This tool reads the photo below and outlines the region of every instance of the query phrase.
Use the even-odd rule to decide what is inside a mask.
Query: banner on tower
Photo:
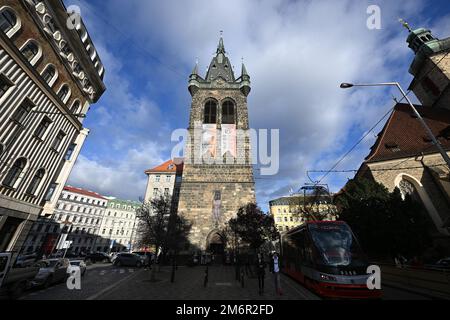
[[[234,157],[236,157],[236,125],[234,124],[222,124],[221,137],[221,148],[222,156],[228,152]]]
[[[202,157],[216,158],[217,140],[216,124],[203,124],[202,129],[202,134],[201,151]]]

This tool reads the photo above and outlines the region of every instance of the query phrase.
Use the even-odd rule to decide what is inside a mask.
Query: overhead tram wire
[[[397,104],[402,102],[405,98],[406,97],[403,97],[399,100],[395,99],[396,103],[374,126],[360,139],[333,165],[331,169],[326,172],[318,181],[312,181],[314,185],[315,186],[316,186],[322,182],[324,178],[326,178],[332,170],[333,170],[352,152],[375,128],[395,107]],[[450,50],[449,52],[445,53],[437,63],[420,78],[419,78],[418,82],[419,82],[423,79],[428,76],[428,74],[438,67],[438,65],[450,54]],[[408,90],[404,96],[408,96],[412,91],[413,90]]]

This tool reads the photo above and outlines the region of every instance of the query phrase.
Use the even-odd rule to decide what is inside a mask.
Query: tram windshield
[[[329,223],[321,223],[317,224],[311,224],[308,226],[313,241],[318,251],[324,265],[333,266],[351,266],[360,265],[365,263],[365,257],[358,243],[354,237],[349,227],[345,224]]]

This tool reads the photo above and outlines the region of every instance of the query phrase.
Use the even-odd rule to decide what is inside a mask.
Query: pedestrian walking
[[[275,287],[277,294],[282,295],[281,285],[280,280],[280,264],[279,257],[277,252],[274,252],[271,259],[270,266],[270,272],[273,274]]]
[[[258,253],[257,256],[256,267],[258,279],[259,295],[262,295],[264,292],[264,284],[265,272],[266,264],[264,260],[263,255],[260,253]]]

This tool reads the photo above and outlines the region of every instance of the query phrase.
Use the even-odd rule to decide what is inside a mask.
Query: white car
[[[85,276],[84,275],[86,272],[86,263],[82,260],[69,260],[70,266],[78,266],[80,269],[81,276]]]

